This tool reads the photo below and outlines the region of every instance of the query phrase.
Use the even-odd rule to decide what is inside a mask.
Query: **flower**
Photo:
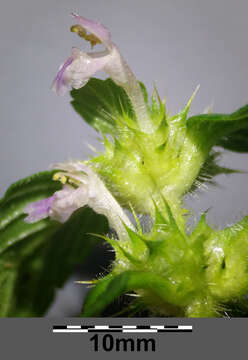
[[[60,180],[64,185],[62,190],[57,191],[50,197],[27,205],[23,212],[29,215],[25,218],[25,222],[32,223],[48,217],[63,223],[67,221],[73,212],[86,205],[90,207],[97,213],[105,215],[109,222],[110,227],[114,228],[119,236],[121,236],[124,230],[123,222],[130,227],[133,228],[132,224],[118,203],[93,170],[82,162],[77,161],[75,162],[61,163],[54,165],[54,168],[62,170],[54,175],[54,180]]]
[[[149,116],[142,92],[139,84],[133,73],[121,55],[116,45],[111,40],[111,36],[109,30],[101,24],[85,18],[73,13],[72,16],[79,23],[71,27],[72,31],[77,33],[78,35],[91,43],[92,47],[97,43],[101,43],[105,47],[105,51],[93,52],[84,52],[77,48],[73,47],[71,56],[60,66],[59,71],[53,82],[52,88],[58,95],[63,95],[69,87],[77,89],[83,87],[96,72],[103,69],[112,79],[116,84],[124,88],[131,101],[141,130],[147,133],[153,132],[153,125]]]

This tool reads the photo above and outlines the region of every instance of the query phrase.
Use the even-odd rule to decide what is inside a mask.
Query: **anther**
[[[70,29],[71,31],[76,33],[81,37],[87,41],[89,41],[91,44],[92,49],[98,42],[100,44],[101,42],[102,41],[93,34],[87,34],[87,31],[80,25],[72,25]]]
[[[55,173],[53,176],[53,180],[55,181],[59,181],[63,184],[66,184],[67,180],[67,177],[64,175],[59,173]]]

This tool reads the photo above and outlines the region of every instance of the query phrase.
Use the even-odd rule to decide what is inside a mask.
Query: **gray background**
[[[99,20],[111,30],[113,40],[119,47],[122,53],[138,78],[144,82],[151,94],[154,80],[160,94],[167,97],[168,108],[172,114],[182,108],[198,84],[202,85],[192,105],[192,113],[202,112],[204,108],[212,103],[215,112],[231,112],[248,102],[248,47],[247,42],[248,24],[247,20],[248,6],[247,0],[135,0],[79,0],[61,1],[49,0],[9,0],[2,3],[0,15],[1,62],[0,71],[0,103],[1,119],[0,164],[1,168],[0,195],[4,193],[8,185],[20,178],[41,170],[47,169],[50,163],[76,158],[86,159],[91,153],[85,143],[89,143],[100,148],[96,133],[71,109],[69,95],[57,97],[49,88],[59,66],[71,52],[71,46],[77,46],[88,50],[89,46],[68,30],[72,22],[70,12],[75,11],[86,17]],[[221,187],[210,187],[196,196],[187,198],[186,203],[197,212],[211,207],[208,216],[209,223],[221,228],[238,220],[248,212],[247,193],[248,174],[237,174],[229,176],[219,176],[217,180]],[[222,158],[221,164],[248,171],[247,155],[225,152]]]
[[[222,359],[229,360],[245,358],[245,355],[240,355],[247,353],[247,319],[172,319],[159,318],[139,319],[131,318],[111,319],[101,319],[97,318],[83,319],[60,319],[57,318],[53,319],[9,319],[0,319],[1,338],[5,340],[1,342],[1,350],[4,360],[12,360],[18,358],[30,360],[58,359],[62,360],[75,359],[96,359],[107,360],[126,359],[144,360],[157,359],[191,359],[195,360],[216,359]],[[99,352],[94,352],[91,339],[93,334],[82,334],[77,333],[71,334],[52,333],[52,325],[87,325],[193,325],[193,332],[182,333],[134,334],[114,334],[114,339],[119,338],[131,338],[135,339],[140,338],[152,338],[156,340],[156,352],[131,352],[117,351],[105,352],[99,345]],[[100,340],[104,334],[100,334],[99,336]]]

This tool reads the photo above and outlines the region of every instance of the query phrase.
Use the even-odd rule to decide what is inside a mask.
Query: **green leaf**
[[[231,114],[217,114],[213,113],[209,114],[203,114],[190,117],[187,121],[188,134],[192,134],[197,141],[202,147],[206,146],[210,148],[215,144],[220,145],[233,150],[236,151],[247,149],[247,138],[245,134],[248,130],[248,104],[235,112]],[[244,137],[239,135],[244,132]]]
[[[248,129],[243,129],[232,133],[222,138],[218,141],[216,145],[220,146],[228,150],[229,150],[242,153],[248,152]]]
[[[77,264],[81,264],[95,243],[95,239],[86,233],[91,232],[100,233],[108,231],[107,219],[95,213],[89,208],[82,208],[75,212],[66,223],[62,224],[51,220],[49,218],[30,224],[24,222],[24,218],[23,209],[28,203],[42,199],[52,195],[57,190],[61,189],[61,184],[52,180],[54,171],[39,173],[18,182],[10,186],[0,204],[0,316],[40,316],[44,314],[54,297],[56,288],[61,287],[73,271]]]
[[[87,317],[99,316],[106,306],[107,306],[117,298],[121,295],[129,291],[137,290],[142,289],[149,289],[159,297],[163,294],[167,292],[167,286],[165,281],[159,276],[155,274],[146,272],[131,271],[127,271],[115,276],[110,275],[99,281],[95,287],[91,290],[86,298],[83,308],[82,316]]]
[[[4,317],[8,316],[8,313],[12,305],[13,299],[12,295],[17,275],[17,270],[15,264],[6,257],[5,258],[0,260],[0,317]]]
[[[44,245],[44,241],[49,239],[44,236],[43,239],[43,243],[35,248],[33,250],[29,255],[19,260],[19,262],[16,273],[15,286],[13,287],[11,296],[12,298],[11,307],[10,307],[6,316],[13,317],[34,317],[39,315],[33,311],[33,306],[34,297],[33,295],[33,291],[37,284],[37,280],[39,276],[42,269],[43,264],[42,259]],[[14,253],[19,255],[20,247]],[[41,293],[45,291],[45,289],[40,289]]]
[[[28,203],[42,199],[51,196],[57,190],[61,189],[61,184],[53,181],[52,177],[55,171],[41,172],[19,181],[11,185],[0,202],[0,316],[10,316],[15,300],[13,294],[14,293],[21,264],[29,255],[33,253],[35,249],[48,239],[58,226],[58,224],[48,219],[45,219],[36,223],[30,224],[25,223],[24,219],[27,215],[23,215],[23,209]]]
[[[122,118],[124,114],[131,119],[135,119],[134,112],[130,101],[124,89],[117,85],[110,79],[102,80],[94,78],[91,78],[85,86],[79,89],[70,91],[73,99],[71,102],[72,106],[87,123],[98,131],[104,134],[116,134],[117,129],[116,128],[117,122]]]
[[[11,246],[18,242],[23,241],[28,241],[34,236],[35,236],[44,230],[51,226],[52,223],[50,219],[45,219],[35,223],[28,224],[24,222],[24,218],[28,215],[21,214],[17,219],[12,221],[7,227],[1,230],[0,239],[0,254],[2,253]]]
[[[49,305],[53,299],[55,294],[55,290],[63,285],[68,277],[72,274],[77,264],[82,264],[92,248],[99,241],[95,236],[88,234],[94,231],[97,234],[107,233],[108,229],[108,224],[106,219],[103,215],[96,214],[91,208],[85,207],[74,212],[68,221],[60,227],[50,240],[45,250],[42,269],[35,288],[33,308],[36,314],[43,315]],[[40,289],[44,289],[44,291],[40,293]]]
[[[86,207],[80,209],[73,214],[67,222],[61,225],[49,240],[39,248],[20,265],[21,270],[18,275],[17,286],[15,292],[17,300],[14,316],[43,316],[46,311],[53,300],[57,289],[62,287],[67,279],[73,272],[77,264],[82,264],[92,248],[96,243],[96,238],[87,233],[93,230],[97,233],[108,232],[107,220],[103,216],[96,214],[90,209]]]

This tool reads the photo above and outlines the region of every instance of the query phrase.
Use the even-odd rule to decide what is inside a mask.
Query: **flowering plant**
[[[212,148],[216,145],[237,152],[248,152],[248,104],[231,114],[207,113],[189,117],[188,112],[196,91],[182,110],[173,117],[169,114],[156,89],[150,101],[144,84],[137,80],[111,39],[110,32],[101,24],[73,14],[76,23],[70,30],[90,42],[92,47],[97,44],[105,46],[103,51],[86,53],[76,48],[61,66],[51,88],[58,94],[63,94],[71,87],[72,107],[102,136],[105,151],[86,161],[80,160],[54,164],[51,171],[39,173],[11,185],[0,202],[0,316],[42,316],[53,299],[56,288],[61,287],[73,270],[74,265],[82,262],[99,239],[105,241],[114,249],[115,259],[107,275],[91,280],[93,287],[84,301],[82,316],[97,316],[120,295],[132,292],[135,298],[131,305],[132,310],[146,309],[154,316],[215,317],[233,313],[233,309],[246,310],[248,287],[248,216],[233,226],[217,231],[207,224],[205,212],[192,232],[186,231],[186,221],[190,214],[183,206],[184,195],[197,189],[201,183],[210,181],[216,174],[234,172],[217,164],[218,153]],[[100,80],[92,77],[100,70],[104,70],[110,77],[106,80]],[[142,221],[144,215],[150,220],[150,228],[145,228]]]

